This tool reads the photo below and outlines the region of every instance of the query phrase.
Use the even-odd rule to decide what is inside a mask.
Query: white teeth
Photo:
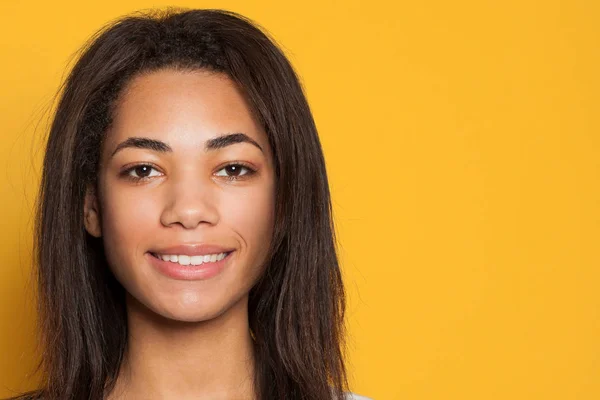
[[[191,264],[194,265],[199,265],[203,263],[203,256],[192,256],[191,259]]]
[[[178,257],[178,261],[180,265],[189,265],[190,263],[190,256],[184,255],[179,255]]]
[[[178,263],[181,265],[200,265],[204,263],[210,262],[214,262],[219,261],[226,257],[226,253],[220,253],[218,254],[206,255],[202,256],[174,255],[157,255],[157,257],[165,261],[168,261]]]

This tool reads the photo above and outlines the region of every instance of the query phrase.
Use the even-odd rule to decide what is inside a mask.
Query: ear
[[[101,226],[100,209],[98,205],[98,201],[95,188],[88,184],[84,201],[84,224],[86,229],[89,234],[97,238],[102,236],[101,230]]]

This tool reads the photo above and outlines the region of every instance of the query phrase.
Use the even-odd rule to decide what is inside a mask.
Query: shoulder
[[[43,400],[44,398],[43,391],[39,390],[34,390],[36,391],[30,391],[16,396],[10,397],[4,400]]]
[[[363,396],[357,394],[352,392],[346,392],[346,400],[373,400],[373,399]]]

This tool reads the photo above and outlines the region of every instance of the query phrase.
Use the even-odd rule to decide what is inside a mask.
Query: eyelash
[[[152,169],[157,170],[156,166],[150,163],[140,163],[132,166],[121,172],[120,176],[121,176],[128,180],[138,183],[152,178],[154,177],[135,177],[130,175],[131,172],[138,168],[143,167],[148,167]],[[220,178],[224,178],[229,181],[239,181],[247,178],[255,174],[256,170],[249,166],[248,164],[239,162],[235,162],[226,165],[216,172],[218,172],[228,167],[235,166],[244,168],[248,171],[246,174],[239,176],[219,176]]]

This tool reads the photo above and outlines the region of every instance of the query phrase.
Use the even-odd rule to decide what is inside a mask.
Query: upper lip
[[[226,253],[234,250],[235,249],[224,247],[219,245],[207,244],[183,244],[167,247],[157,248],[150,250],[151,253],[165,255],[186,255],[190,256],[205,255],[213,254]]]

